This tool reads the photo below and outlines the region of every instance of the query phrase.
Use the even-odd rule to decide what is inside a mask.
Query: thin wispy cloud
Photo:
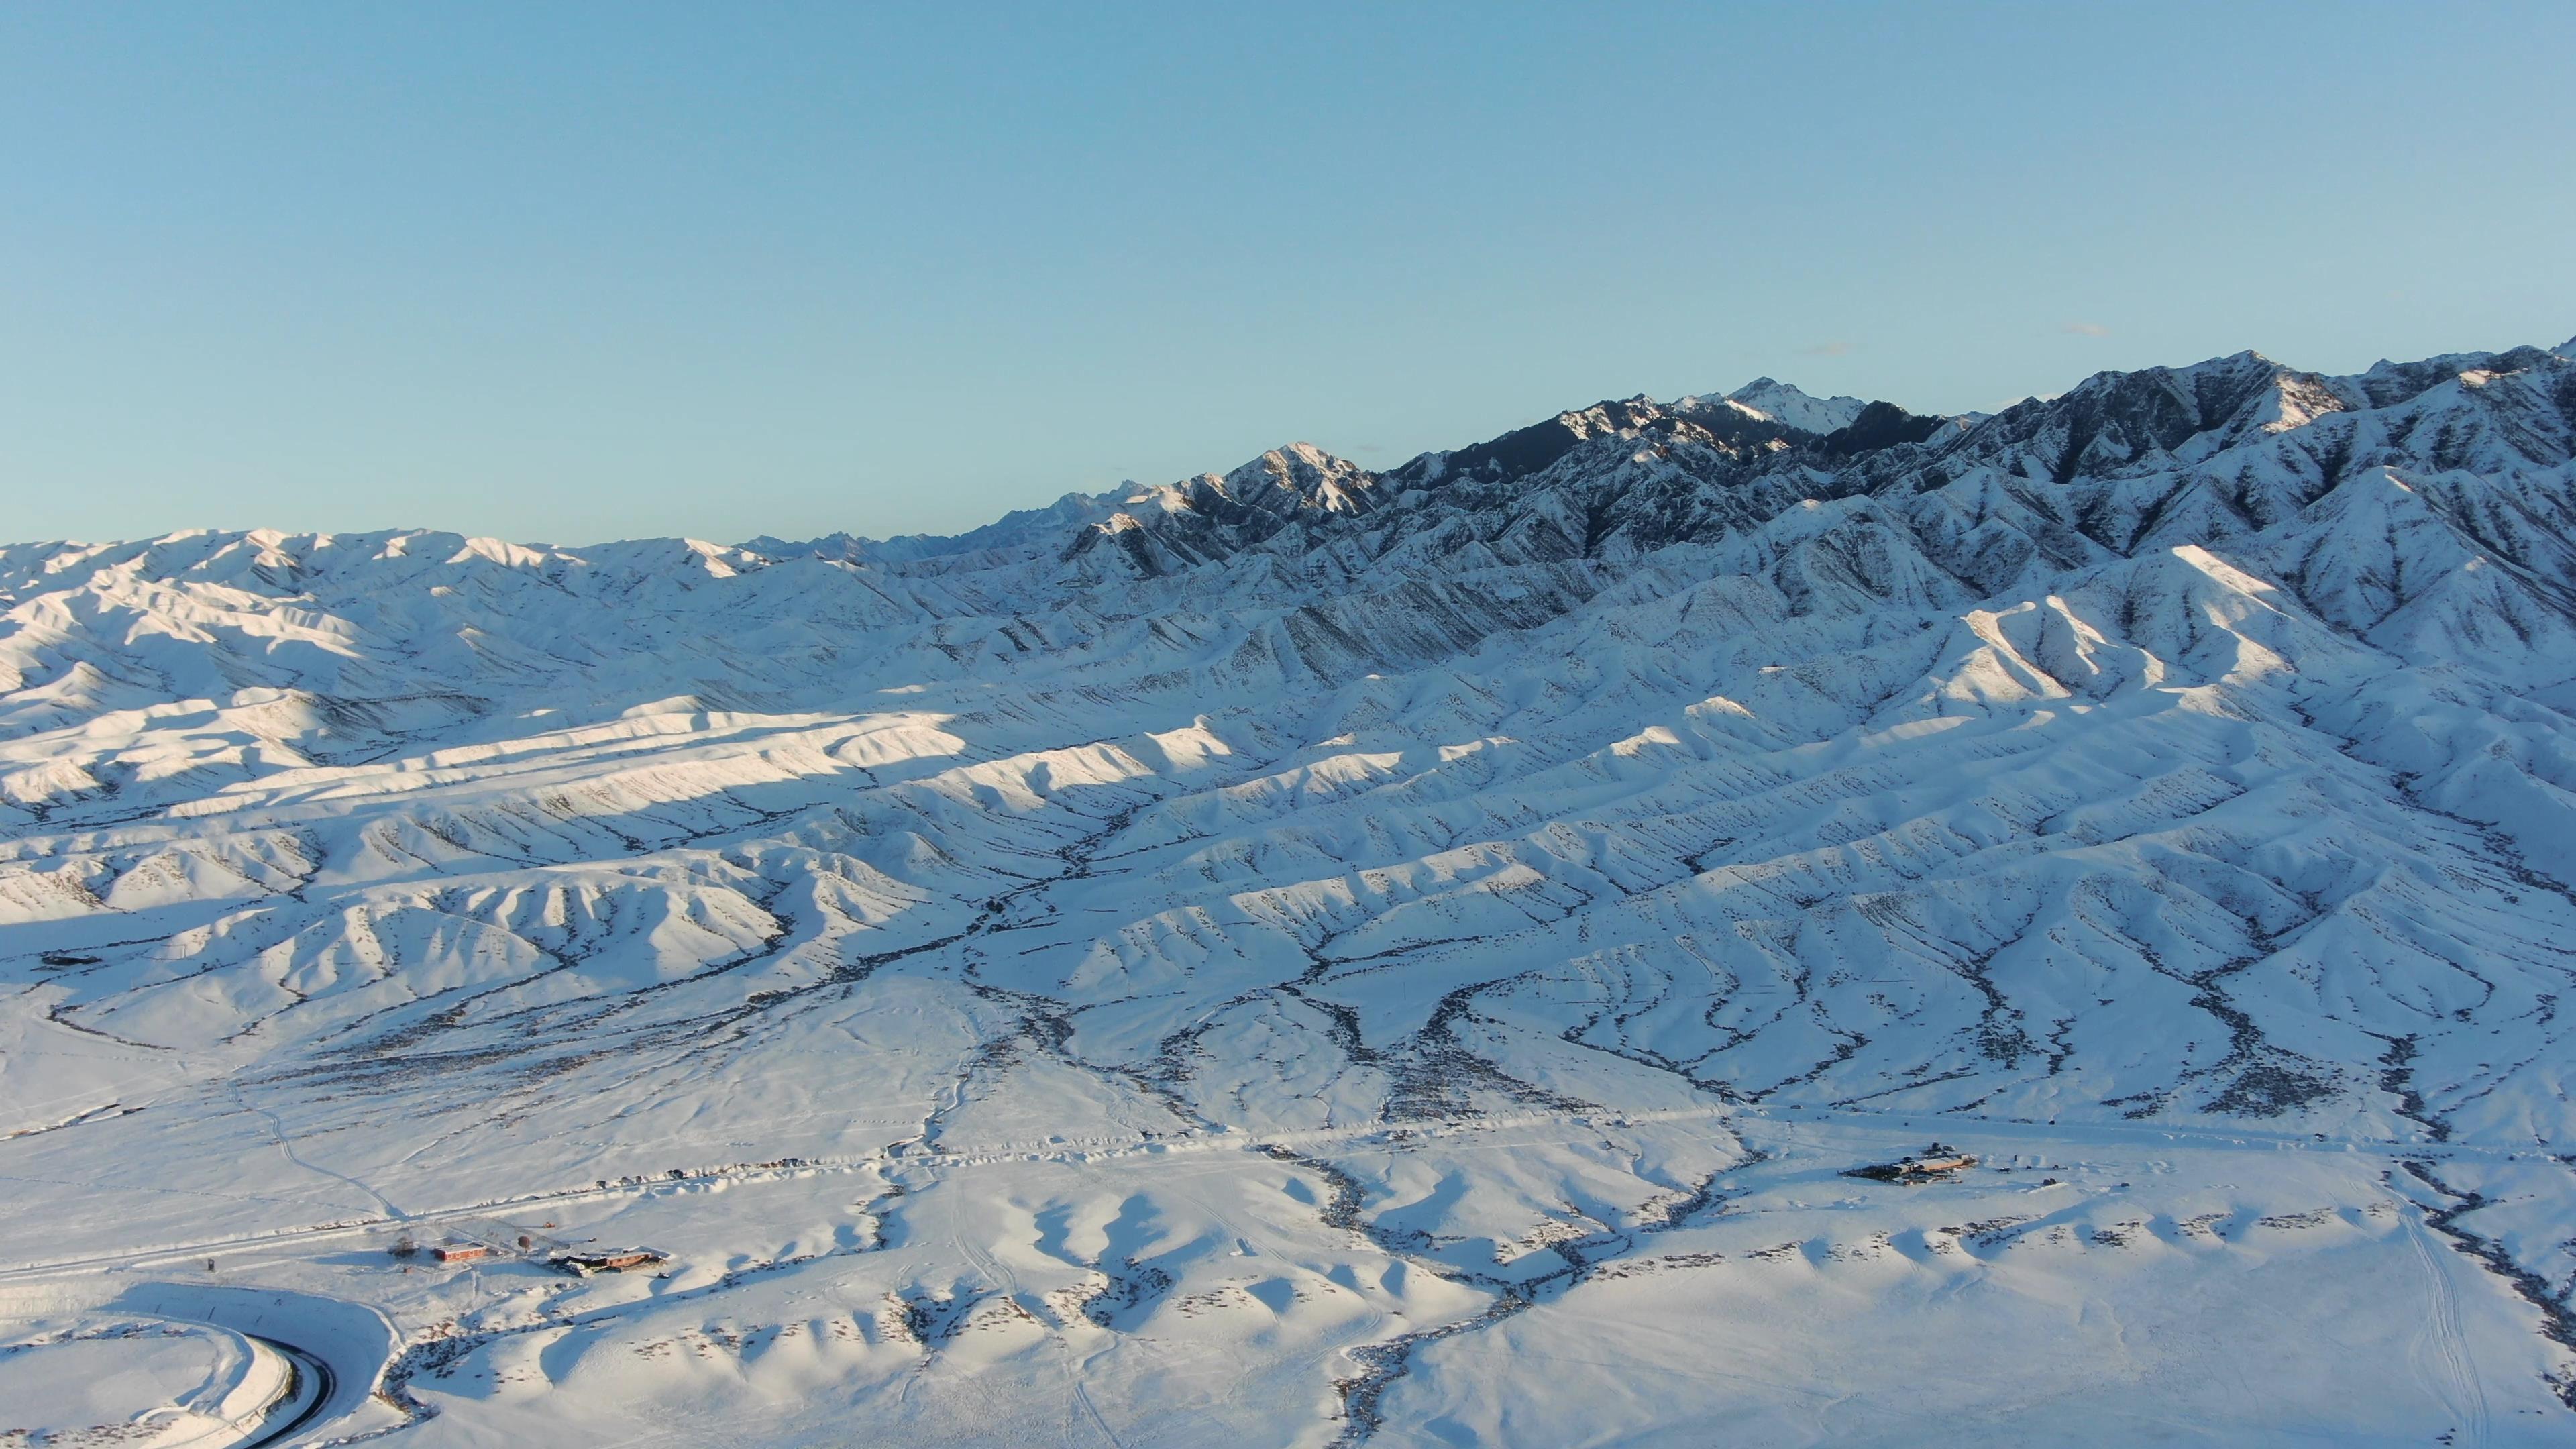
[[[1846,341],[1824,341],[1796,349],[1800,355],[1819,357],[1837,357],[1846,355],[1856,350],[1857,344]]]
[[[2107,337],[2110,333],[2110,329],[2100,324],[2088,322],[2067,322],[2061,329],[2064,333],[2090,337]]]

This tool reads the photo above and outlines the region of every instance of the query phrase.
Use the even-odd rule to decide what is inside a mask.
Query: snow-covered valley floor
[[[106,1255],[77,1269],[13,1272],[0,1292],[44,1337],[129,1309],[133,1284],[241,1284],[375,1307],[423,1341],[393,1360],[392,1394],[339,1423],[339,1433],[399,1425],[419,1443],[875,1442],[895,1424],[915,1443],[983,1443],[1812,1444],[2054,1442],[2561,1443],[2539,1315],[2443,1238],[2437,1217],[2464,1154],[2257,1133],[1974,1123],[1867,1112],[1668,1109],[1639,1115],[1538,1113],[1414,1131],[1321,1128],[1255,1144],[1226,1133],[1126,1144],[1025,1143],[670,1179],[490,1208],[406,1211],[416,1235],[544,1221],[549,1237],[682,1245],[668,1275],[573,1279],[528,1261],[407,1266],[384,1251],[399,1230],[377,1222]],[[1459,1238],[1452,1203],[1500,1176],[1562,1197],[1519,1239]],[[1993,1164],[1954,1183],[1906,1187],[1841,1177],[1842,1165],[1899,1157],[1937,1129]],[[1715,1163],[1715,1190],[1626,1205],[1615,1194],[1671,1164]],[[2490,1183],[2554,1174],[2556,1165],[2465,1153]],[[1338,1225],[1336,1207],[1383,1197],[1363,1233]],[[370,1373],[379,1344],[358,1343],[344,1372]]]
[[[1284,1445],[2557,1444],[2576,1431],[2576,1120],[2559,1005],[2576,979],[2576,367],[2567,349],[2461,356],[2324,379],[2252,356],[2117,376],[1986,419],[1926,419],[1764,384],[1728,399],[1607,404],[1380,475],[1302,446],[1171,488],[1065,501],[956,539],[533,548],[431,534],[209,534],[0,552],[0,1444],[210,1428],[197,1442]],[[1845,1175],[1942,1142],[1980,1159],[1954,1180],[1908,1185]],[[580,1277],[548,1260],[634,1248],[662,1259]]]

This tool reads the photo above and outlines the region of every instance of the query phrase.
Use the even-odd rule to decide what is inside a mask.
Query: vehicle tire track
[[[2407,1220],[2407,1238],[2426,1280],[2430,1306],[2409,1350],[2416,1372],[2449,1409],[2463,1438],[2456,1442],[2474,1449],[2483,1449],[2489,1438],[2489,1411],[2481,1380],[2467,1348],[2459,1314],[2456,1290],[2429,1238],[2430,1234],[2418,1215]]]

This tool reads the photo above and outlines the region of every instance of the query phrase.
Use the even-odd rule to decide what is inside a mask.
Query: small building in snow
[[[646,1247],[581,1251],[568,1251],[555,1254],[549,1261],[558,1269],[580,1277],[600,1272],[622,1272],[661,1266],[671,1260],[668,1254]]]

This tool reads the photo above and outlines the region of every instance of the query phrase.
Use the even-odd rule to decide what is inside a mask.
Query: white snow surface
[[[244,1336],[205,1324],[153,1319],[117,1319],[0,1350],[0,1402],[9,1405],[10,1429],[0,1429],[0,1442],[51,1445],[109,1444],[154,1449],[235,1445],[264,1422],[265,1411],[291,1393],[291,1371],[284,1359]]]
[[[1866,400],[1845,396],[1814,398],[1796,387],[1764,376],[1725,395],[1724,400],[1757,416],[1812,434],[1828,434],[1851,424],[1866,406]]]
[[[2576,991],[2576,367],[2567,348],[2453,356],[2324,378],[2251,354],[2119,375],[1889,446],[1828,445],[1860,405],[1761,391],[1745,411],[1613,402],[1379,474],[1302,443],[1183,483],[1064,500],[956,538],[525,546],[432,533],[220,533],[0,547],[0,1443],[36,1362],[146,1312],[273,1339],[331,1365],[339,1387],[304,1435],[450,1445],[627,1443],[1235,1445],[2557,1444],[2576,1431],[2576,1111],[2568,1098]],[[1910,1187],[1843,1176],[1942,1140],[1983,1159],[1959,1181]],[[577,1245],[665,1251],[662,1270],[572,1278],[541,1260]],[[388,1254],[401,1237],[497,1248],[473,1264]]]

